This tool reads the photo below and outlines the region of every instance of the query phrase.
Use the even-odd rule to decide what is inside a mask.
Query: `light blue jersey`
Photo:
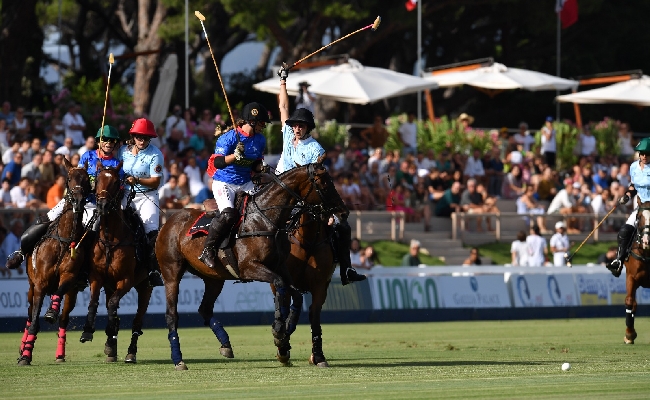
[[[293,168],[316,162],[318,158],[325,153],[323,147],[311,136],[303,140],[299,140],[297,146],[294,147],[293,142],[295,135],[293,130],[289,125],[284,125],[282,129],[283,141],[283,150],[275,172],[278,174],[285,172]]]
[[[266,144],[266,138],[261,134],[257,134],[247,135],[240,127],[235,130],[230,130],[220,136],[216,142],[214,154],[221,156],[225,156],[233,154],[238,143],[240,140],[244,145],[244,158],[214,172],[213,179],[216,181],[237,185],[243,185],[251,180],[251,174],[252,166],[255,161],[262,160]]]
[[[97,170],[97,161],[101,160],[103,166],[106,167],[116,168],[119,165],[120,161],[111,155],[108,157],[98,157],[98,150],[89,150],[82,155],[79,162],[79,166],[87,165],[86,168],[93,188],[96,180]],[[94,204],[96,203],[96,200],[94,192],[89,194],[88,200]],[[123,170],[120,170],[120,177],[123,178]]]
[[[162,152],[155,146],[150,144],[144,149],[139,151],[137,155],[133,155],[130,150],[130,146],[122,146],[119,150],[118,155],[118,159],[123,162],[123,169],[125,174],[139,178],[162,177],[163,173],[163,166],[164,160]],[[135,188],[137,192],[148,192],[158,190],[146,187],[138,183]],[[126,191],[131,190],[130,185],[126,184]],[[159,187],[162,185],[162,178]]]
[[[638,160],[631,164],[630,169],[630,174],[631,182],[636,190],[637,190],[637,194],[641,202],[645,202],[650,201],[650,166],[646,165],[643,170],[640,167],[639,161]]]

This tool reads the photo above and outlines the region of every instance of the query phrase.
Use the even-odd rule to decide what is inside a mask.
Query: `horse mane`
[[[290,169],[290,170],[282,172],[281,174],[277,176],[279,180],[283,182],[294,175],[300,173],[306,173],[307,167],[311,164],[307,164],[302,166]],[[252,196],[256,198],[265,195],[269,191],[277,185],[265,184],[260,188],[261,189]],[[269,183],[275,183],[272,179]]]

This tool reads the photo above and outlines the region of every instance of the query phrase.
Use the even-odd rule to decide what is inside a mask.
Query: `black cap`
[[[242,119],[246,121],[264,122],[269,123],[270,121],[267,109],[260,103],[256,102],[252,102],[244,106],[242,112]]]
[[[290,126],[295,123],[305,123],[308,127],[308,132],[315,128],[314,116],[308,109],[302,108],[298,108],[300,109],[296,109],[291,117],[285,121],[286,125]]]

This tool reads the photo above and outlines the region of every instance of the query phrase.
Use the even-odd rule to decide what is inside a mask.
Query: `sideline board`
[[[565,306],[575,306],[580,305],[580,299],[576,291],[573,276],[565,274],[558,275],[552,274],[547,275],[537,274],[523,274],[513,273],[506,276],[512,296],[514,307],[542,307]]]
[[[511,304],[506,285],[502,274],[498,275],[458,276],[442,276],[438,277],[441,296],[441,303],[443,308],[498,308],[511,307]]]

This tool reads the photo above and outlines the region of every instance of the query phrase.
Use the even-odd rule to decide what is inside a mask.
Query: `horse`
[[[64,158],[67,173],[65,203],[62,214],[52,222],[44,236],[26,257],[27,273],[29,285],[28,298],[28,317],[23,335],[19,353],[18,365],[24,366],[31,364],[34,347],[40,327],[39,318],[45,295],[50,294],[51,303],[43,318],[52,325],[59,319],[58,343],[56,353],[56,362],[65,362],[66,333],[70,314],[76,304],[77,292],[75,286],[77,275],[84,261],[84,245],[73,251],[83,234],[84,228],[82,219],[87,196],[91,191],[89,176],[85,168],[75,168]],[[63,309],[59,318],[62,297],[64,301]]]
[[[137,263],[136,254],[137,238],[131,220],[121,208],[122,191],[120,175],[121,163],[115,168],[104,167],[98,160],[95,192],[99,219],[99,229],[93,248],[89,278],[90,282],[90,297],[88,312],[80,342],[92,341],[95,330],[95,323],[101,287],[105,290],[108,319],[106,330],[107,339],[104,350],[107,362],[117,362],[117,339],[120,322],[117,312],[121,298],[134,287],[138,294],[138,306],[136,315],[133,321],[131,341],[125,363],[136,363],[137,345],[138,339],[142,334],[143,319],[148,307],[152,291],[148,283],[148,276],[146,268],[136,268]]]
[[[639,204],[637,211],[637,231],[634,237],[628,258],[625,263],[626,271],[626,296],[625,300],[626,314],[626,329],[624,339],[624,343],[629,344],[634,344],[637,334],[634,328],[634,320],[637,308],[636,292],[639,287],[650,288],[650,201]]]
[[[193,238],[188,232],[205,213],[195,209],[184,209],[171,216],[161,229],[155,246],[157,259],[165,282],[166,298],[166,319],[171,350],[171,358],[176,370],[186,370],[187,366],[183,360],[178,333],[178,316],[177,307],[180,282],[184,273],[188,271],[203,279],[206,289],[198,312],[204,319],[205,324],[209,325],[221,343],[221,354],[228,356],[233,355],[229,338],[222,325],[213,315],[214,304],[223,287],[225,280],[258,281],[272,283],[275,288],[275,310],[272,333],[276,341],[284,339],[286,332],[285,322],[288,316],[288,309],[282,305],[285,294],[289,293],[296,303],[302,301],[302,294],[291,287],[292,280],[284,263],[289,247],[285,227],[293,209],[325,204],[332,198],[339,198],[329,174],[322,164],[317,163],[291,169],[278,177],[269,173],[273,180],[251,196],[245,196],[242,217],[239,224],[235,229],[236,235],[232,249],[235,262],[225,262],[220,259],[212,270],[197,258],[203,250],[205,238]]]
[[[327,297],[327,292],[335,267],[332,241],[333,229],[327,224],[332,212],[340,212],[343,218],[347,218],[349,212],[342,199],[337,196],[338,205],[328,209],[306,209],[301,212],[297,224],[289,229],[291,251],[287,261],[287,265],[295,286],[299,290],[312,293],[312,302],[309,307],[309,321],[311,326],[312,346],[312,352],[309,358],[309,364],[321,367],[329,367],[322,348],[321,310]],[[284,365],[290,365],[290,335],[296,328],[300,315],[301,308],[292,305],[286,324],[287,334],[284,339],[275,344],[279,347],[275,357]],[[289,301],[285,299],[285,307]]]

